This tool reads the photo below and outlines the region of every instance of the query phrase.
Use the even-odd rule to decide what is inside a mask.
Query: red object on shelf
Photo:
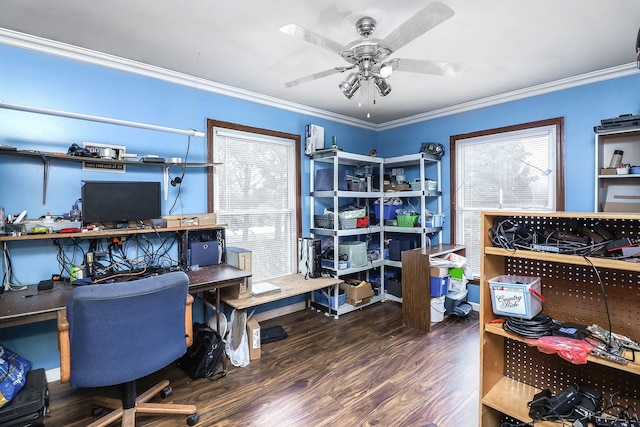
[[[359,228],[365,228],[369,226],[369,218],[370,217],[366,216],[362,218],[358,218],[356,221],[356,227]]]

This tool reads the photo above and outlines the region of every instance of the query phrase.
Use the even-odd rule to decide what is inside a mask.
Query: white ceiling
[[[393,90],[387,97],[375,99],[357,94],[349,101],[337,87],[346,74],[336,74],[290,88],[285,87],[286,82],[321,71],[348,64],[335,53],[282,33],[277,28],[292,22],[344,45],[359,38],[353,24],[365,14],[379,21],[374,37],[381,39],[427,5],[430,1],[334,0],[244,0],[228,1],[214,0],[116,0],[94,1],[60,0],[0,0],[0,28],[11,30],[97,51],[182,73],[206,80],[376,124],[385,123],[482,99],[606,69],[636,64],[635,43],[640,24],[640,0],[441,0],[455,11],[455,15],[401,48],[390,57],[457,62],[464,64],[463,72],[455,78],[395,71],[388,80]],[[357,107],[361,98],[365,106]]]

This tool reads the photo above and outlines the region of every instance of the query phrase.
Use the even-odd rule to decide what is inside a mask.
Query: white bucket
[[[217,317],[219,317],[219,319],[220,327],[221,331],[218,331],[221,336],[223,339],[225,336],[228,328],[226,315],[224,313],[220,313]],[[208,322],[208,326],[214,330],[217,330],[216,314],[214,311],[214,313],[210,318]]]
[[[444,320],[445,308],[445,295],[439,297],[435,297],[431,299],[431,322],[440,322]]]

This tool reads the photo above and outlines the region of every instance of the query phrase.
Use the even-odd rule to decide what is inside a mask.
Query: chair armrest
[[[192,307],[194,299],[192,295],[188,294],[187,297],[185,311],[185,335],[187,348],[191,346],[193,342],[193,330],[192,311]]]
[[[68,383],[70,378],[71,364],[69,330],[69,323],[66,316],[66,310],[62,310],[58,311],[57,323],[58,337],[58,347],[60,354],[60,379],[61,383]]]

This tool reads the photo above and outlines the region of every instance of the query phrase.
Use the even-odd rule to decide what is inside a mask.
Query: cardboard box
[[[198,214],[196,215],[198,219],[199,223],[199,225],[216,225],[217,223],[217,217],[215,213],[207,213],[203,214]]]
[[[309,124],[305,126],[305,155],[311,155],[317,151],[324,149],[324,128],[318,125],[313,124]]]
[[[251,251],[242,248],[234,247],[226,247],[226,260],[227,264],[248,272],[252,272],[252,255]],[[250,297],[252,290],[252,278],[250,277],[245,280],[244,285],[230,286],[223,288],[223,292],[233,298],[238,299]]]
[[[412,190],[410,184],[406,183],[402,184],[384,184],[383,189],[384,192],[391,191],[408,191]]]
[[[368,303],[373,294],[371,283],[364,281],[356,281],[352,282],[347,282],[340,284],[340,289],[343,289],[346,293],[346,303],[351,305],[356,306],[362,305]]]
[[[215,213],[202,213],[200,214],[169,215],[162,215],[161,218],[167,220],[167,228],[172,228],[184,226],[211,225],[217,225],[217,218]]]
[[[601,168],[600,171],[600,175],[616,175],[617,173],[617,169],[615,168]]]
[[[444,277],[448,275],[449,273],[449,269],[445,267],[431,267],[430,270],[430,276],[433,277]]]
[[[248,339],[249,352],[250,360],[260,359],[261,355],[261,345],[260,324],[253,318],[247,319],[246,327]]]
[[[603,207],[603,212],[621,212],[636,213],[640,212],[640,187],[635,185],[608,185],[606,191],[606,198]]]

